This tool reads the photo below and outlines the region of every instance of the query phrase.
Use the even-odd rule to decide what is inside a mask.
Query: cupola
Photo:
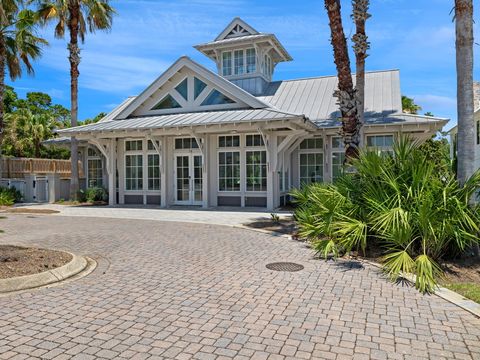
[[[204,44],[196,45],[195,48],[213,60],[217,66],[218,74],[222,76],[254,95],[258,95],[262,94],[268,83],[272,81],[273,73],[276,65],[281,62],[293,60],[290,55],[279,41],[274,34],[260,33],[241,19],[237,17],[219,34],[215,40]]]

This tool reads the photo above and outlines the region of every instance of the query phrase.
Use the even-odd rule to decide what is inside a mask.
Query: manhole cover
[[[288,262],[279,262],[275,263],[271,263],[266,265],[266,267],[270,270],[279,271],[294,272],[299,271],[304,269],[304,266],[299,264]]]

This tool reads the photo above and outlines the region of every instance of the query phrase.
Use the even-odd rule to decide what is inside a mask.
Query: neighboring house
[[[476,81],[474,83],[474,105],[475,111],[474,115],[475,125],[475,169],[480,169],[480,82]],[[452,159],[456,155],[457,143],[457,137],[458,129],[456,125],[449,132],[451,137],[450,146]]]
[[[214,206],[263,207],[271,210],[287,202],[289,189],[299,186],[303,183],[331,181],[341,174],[344,155],[342,140],[339,134],[339,113],[333,93],[337,86],[337,77],[330,76],[278,81],[273,80],[274,69],[279,63],[291,61],[290,55],[274,34],[259,33],[241,19],[235,18],[214,41],[194,47],[215,62],[217,73],[211,71],[187,57],[181,57],[138,96],[128,98],[98,123],[58,131],[63,136],[75,136],[85,144],[91,144],[83,160],[87,165],[88,185],[104,185],[110,192],[110,204],[150,204],[165,207],[176,204]],[[366,73],[365,126],[365,144],[388,150],[396,136],[402,133],[421,139],[429,139],[447,123],[446,119],[407,114],[402,114],[399,70],[386,70]]]

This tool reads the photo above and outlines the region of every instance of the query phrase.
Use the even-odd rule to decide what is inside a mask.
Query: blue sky
[[[215,71],[214,64],[191,46],[214,39],[235,16],[239,16],[259,31],[275,33],[295,60],[277,65],[275,80],[335,74],[328,24],[322,1],[304,0],[300,1],[278,0],[274,1],[178,0],[173,1],[151,0],[121,0],[110,2],[117,10],[112,32],[89,34],[82,46],[82,57],[79,96],[80,119],[92,117],[102,111],[107,112],[128,96],[138,94],[180,56],[186,55]],[[423,112],[429,111],[439,116],[452,118],[449,128],[456,122],[455,39],[451,11],[454,0],[371,0],[371,17],[366,28],[372,45],[367,62],[367,70],[400,69],[402,93],[412,97],[423,107]],[[69,108],[69,72],[65,40],[53,39],[53,28],[42,29],[40,33],[50,41],[50,46],[45,48],[43,56],[35,65],[35,77],[26,76],[12,84],[21,96],[30,91],[41,91],[49,93],[55,101]],[[354,28],[350,19],[350,1],[342,1],[346,36],[353,34]],[[480,80],[480,71],[475,67],[475,78]],[[479,46],[475,46],[475,56],[479,56]],[[480,35],[476,28],[476,38]]]

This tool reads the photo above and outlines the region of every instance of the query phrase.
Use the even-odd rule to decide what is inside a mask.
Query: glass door
[[[203,192],[203,172],[202,155],[197,155],[189,153],[191,154],[186,154],[176,155],[175,170],[176,181],[175,182],[175,203],[182,205],[197,205],[202,204]]]

